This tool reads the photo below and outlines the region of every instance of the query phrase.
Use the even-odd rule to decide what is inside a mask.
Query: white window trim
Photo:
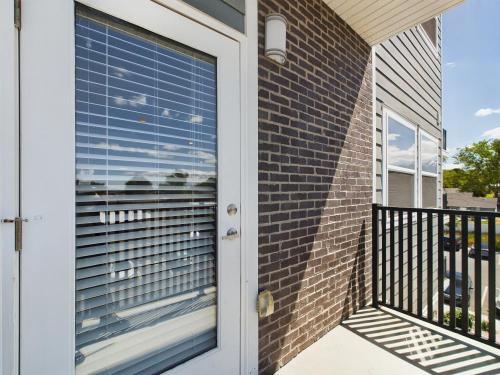
[[[422,184],[423,176],[432,177],[436,178],[436,207],[438,207],[439,197],[438,198],[439,188],[438,184],[439,172],[439,139],[425,131],[389,108],[383,107],[383,150],[382,161],[383,187],[382,185],[383,192],[382,196],[383,200],[383,205],[388,205],[388,196],[389,192],[388,185],[388,177],[389,171],[399,172],[409,174],[414,176],[414,207],[421,208],[423,201],[423,191]],[[402,125],[408,128],[414,132],[416,149],[415,156],[415,169],[411,169],[407,168],[390,165],[388,162],[388,118],[391,117]],[[422,145],[422,136],[425,136],[435,143],[436,147],[436,153],[438,164],[436,173],[426,172],[422,170],[422,159],[421,155]]]
[[[417,154],[421,156],[422,144],[422,136],[429,138],[436,146],[436,153],[438,165],[436,167],[436,173],[429,172],[423,171],[422,166],[422,157],[419,157],[418,172],[418,186],[420,186],[419,199],[419,207],[422,207],[423,203],[423,190],[422,186],[423,176],[431,177],[436,178],[436,198],[435,207],[439,206],[438,205],[439,199],[438,195],[439,191],[438,181],[439,173],[439,139],[433,136],[427,132],[421,129],[419,129]]]
[[[414,175],[414,201],[413,205],[417,208],[419,204],[418,199],[418,193],[417,189],[418,183],[418,137],[417,139],[418,127],[395,112],[384,106],[383,111],[383,204],[388,205],[388,172],[391,171],[399,172]],[[408,128],[414,132],[414,139],[416,150],[414,157],[415,169],[411,169],[390,165],[387,160],[388,156],[388,120],[390,117],[397,121],[402,125]]]
[[[439,48],[438,27],[438,19],[440,19],[440,16],[435,16],[437,17],[434,17],[436,21],[436,45],[434,45],[434,44],[427,33],[421,25],[422,24],[417,24],[417,29],[423,37],[426,43],[432,51],[436,57],[439,57]]]

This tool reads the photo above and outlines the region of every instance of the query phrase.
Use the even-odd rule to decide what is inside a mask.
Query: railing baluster
[[[399,304],[399,308],[403,309],[404,296],[403,295],[403,282],[404,278],[403,273],[403,247],[404,243],[403,239],[404,235],[403,228],[404,230],[403,210],[399,210],[398,215],[398,290]]]
[[[444,268],[444,216],[442,213],[438,213],[438,324],[443,324],[444,316],[444,279],[445,275]]]
[[[481,216],[475,216],[474,221],[474,245],[475,249],[474,266],[474,294],[475,316],[475,336],[479,339],[481,336],[481,291],[482,287],[481,282],[482,277],[481,276],[482,267],[481,260]]]
[[[387,303],[386,294],[387,271],[386,267],[387,259],[387,225],[386,227],[387,220],[386,211],[384,208],[382,211],[382,276],[381,274],[382,280],[382,303],[385,304]]]
[[[408,258],[407,265],[407,274],[408,280],[407,284],[408,292],[408,311],[413,314],[413,278],[412,280],[413,272],[413,212],[410,210],[408,210],[407,229],[408,227],[407,234],[408,238],[407,239],[407,243],[408,247],[407,254]]]
[[[431,321],[433,320],[433,305],[432,301],[433,295],[433,216],[432,212],[427,212],[427,319]]]
[[[390,207],[374,204],[372,215],[372,292],[373,306],[385,305],[418,317],[423,320],[443,326],[445,321],[445,296],[449,307],[449,323],[446,328],[469,337],[469,311],[475,314],[474,335],[479,341],[500,347],[496,334],[496,282],[497,272],[496,243],[497,219],[500,213],[442,209]],[[481,325],[486,319],[482,303],[487,298],[489,327],[487,337],[482,335]],[[474,230],[475,257],[469,258],[469,235]],[[474,289],[473,294],[469,294],[471,273],[473,273]],[[481,241],[486,241],[488,250],[487,260],[484,245]],[[461,317],[457,320],[457,309],[462,311]],[[481,218],[487,218],[487,225],[481,223]],[[457,228],[456,223],[457,219],[461,221],[461,225]],[[448,232],[450,242],[444,241]],[[488,271],[482,269],[483,265],[488,267]],[[457,297],[457,288],[462,290]],[[457,269],[457,261],[462,264]],[[434,292],[438,293],[434,301]],[[469,224],[474,222],[474,229]],[[459,259],[456,252],[460,250]],[[424,214],[426,222],[424,227]],[[416,221],[413,220],[416,213]]]
[[[455,251],[456,247],[456,231],[455,227],[456,223],[456,218],[455,214],[451,214],[449,223],[450,229],[450,268],[449,272],[450,286],[450,328],[455,329],[456,325],[456,289],[455,285],[456,281],[455,277],[456,271]]]
[[[422,289],[423,267],[423,248],[422,217],[422,212],[418,210],[417,215],[417,312],[418,316],[422,316],[423,303],[422,298]]]
[[[468,217],[466,214],[462,214],[461,219],[462,220],[461,227],[461,235],[462,249],[461,247],[462,254],[461,259],[462,267],[461,271],[462,275],[461,289],[462,289],[461,295],[462,301],[461,305],[462,311],[462,318],[461,325],[463,334],[468,332],[468,307],[469,301],[468,294],[469,290],[468,281],[468,256],[467,252],[468,246]]]
[[[395,305],[395,242],[394,221],[395,223],[394,216],[394,210],[391,209],[390,211],[390,305],[393,306]]]
[[[495,217],[492,215],[488,217],[488,288],[489,292],[488,299],[488,307],[489,333],[488,338],[489,342],[494,343],[496,342],[496,327],[495,321],[496,305],[495,300],[496,288],[495,284],[496,262],[496,243],[495,245],[496,240],[495,231],[496,233],[495,222]]]
[[[378,205],[373,203],[372,208],[372,307],[378,307],[378,268],[379,248],[378,246],[379,242],[378,227],[379,229],[378,210]]]

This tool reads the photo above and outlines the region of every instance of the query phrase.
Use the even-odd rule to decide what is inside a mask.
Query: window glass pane
[[[388,174],[388,202],[389,206],[408,207],[414,207],[414,175],[404,173],[389,171]]]
[[[421,149],[422,171],[424,172],[433,173],[437,173],[438,169],[438,148],[436,142],[431,139],[425,135],[421,133]]]
[[[437,178],[433,177],[426,176],[422,176],[422,207],[427,208],[432,208],[437,206]]]
[[[415,143],[415,132],[389,116],[388,121],[388,142],[387,149],[388,165],[400,167],[415,170],[415,154],[416,150]]]
[[[216,205],[217,191],[216,61],[120,21],[79,8],[76,20],[76,228],[76,374],[158,374],[217,346],[216,311]]]

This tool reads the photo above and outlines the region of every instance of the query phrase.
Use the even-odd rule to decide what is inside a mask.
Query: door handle
[[[233,228],[229,228],[225,236],[224,234],[222,237],[222,240],[233,240],[239,238],[239,234],[237,229]]]

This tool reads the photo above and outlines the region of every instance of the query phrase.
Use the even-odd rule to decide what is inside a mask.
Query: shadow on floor
[[[342,322],[342,326],[359,336],[405,361],[431,374],[466,374],[470,375],[489,374],[500,374],[500,357],[475,346],[460,340],[383,310],[367,308],[359,311],[348,319]]]

